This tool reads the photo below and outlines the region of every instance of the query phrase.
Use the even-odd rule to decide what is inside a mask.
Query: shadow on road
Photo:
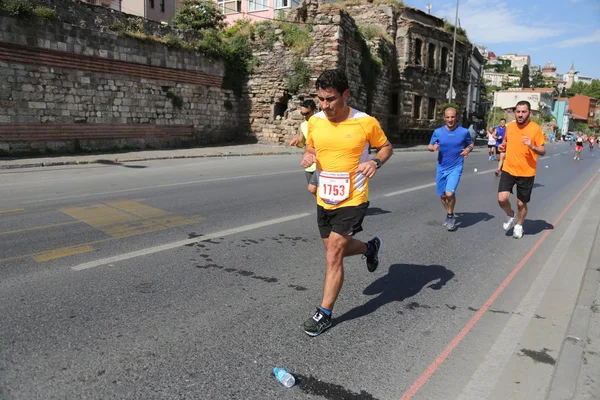
[[[147,168],[147,166],[141,165],[131,165],[126,163],[116,162],[116,161],[101,159],[103,160],[99,160],[96,162],[100,164],[109,165],[122,166],[128,168]]]
[[[524,224],[524,235],[533,235],[538,234],[546,230],[553,230],[554,226],[544,220],[529,220],[525,219]]]
[[[488,221],[496,217],[485,212],[477,212],[475,213],[457,213],[457,224],[458,228],[466,228],[476,224],[480,222]]]
[[[373,216],[378,215],[391,213],[391,211],[384,210],[380,208],[376,207],[369,207],[366,212],[366,216]]]
[[[365,316],[375,311],[382,306],[396,301],[400,302],[417,294],[425,287],[435,290],[439,290],[456,275],[454,273],[443,266],[438,265],[395,264],[390,266],[388,274],[378,279],[368,286],[362,293],[366,295],[372,295],[379,294],[378,296],[336,318],[334,323],[338,324]]]

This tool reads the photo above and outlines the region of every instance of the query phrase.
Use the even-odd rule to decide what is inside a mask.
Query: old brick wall
[[[1,15],[0,20],[0,149],[6,152],[88,149],[94,150],[118,147],[160,147],[236,140],[247,128],[247,110],[245,102],[221,87],[224,70],[223,63],[186,50],[168,48],[160,43],[118,36],[105,28],[119,18],[126,23],[129,16],[104,8],[63,0],[58,0],[57,11],[64,13],[61,20],[49,20],[32,17],[29,21]],[[72,139],[51,140],[50,133],[59,131],[61,125],[70,133]],[[146,21],[149,32],[170,29]],[[71,129],[75,124],[82,129]]]

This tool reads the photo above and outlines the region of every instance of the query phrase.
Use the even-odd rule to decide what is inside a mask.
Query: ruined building
[[[358,2],[324,5],[307,0],[305,14],[312,25],[313,44],[306,53],[299,55],[282,46],[256,53],[261,62],[249,81],[248,88],[251,112],[251,131],[260,141],[282,143],[295,134],[301,117],[294,110],[299,99],[315,95],[314,82],[322,70],[339,67],[345,69],[350,81],[351,97],[349,104],[376,117],[392,141],[409,142],[428,140],[432,130],[444,123],[440,105],[447,103],[452,65],[452,34],[445,29],[444,21],[415,8],[401,6],[394,2],[379,4]],[[471,44],[457,40],[456,45],[453,86],[455,95],[453,102],[464,106],[467,98]],[[286,88],[286,78],[295,72],[291,66],[299,58],[312,69],[311,80],[293,97]]]

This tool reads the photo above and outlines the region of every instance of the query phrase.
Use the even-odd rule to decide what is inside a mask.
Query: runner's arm
[[[304,154],[301,163],[302,167],[307,168],[311,166],[315,161],[316,163],[316,152],[314,147],[307,145],[306,145]]]
[[[299,129],[298,127],[298,134],[291,140],[290,145],[290,146],[303,147],[305,144],[305,139],[303,134],[300,127]]]
[[[382,165],[392,156],[393,152],[393,147],[389,141],[388,139],[383,145],[378,148],[374,158],[376,158],[380,160],[381,161]]]

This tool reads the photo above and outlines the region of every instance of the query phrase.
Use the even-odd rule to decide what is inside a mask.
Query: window
[[[224,14],[229,14],[240,13],[241,11],[241,0],[219,0],[218,3],[219,7]]]
[[[435,45],[430,43],[428,46],[428,68],[433,69],[435,69]]]
[[[248,11],[252,12],[255,11],[259,11],[266,10],[269,8],[268,4],[268,0],[249,0],[249,6]]]
[[[290,4],[291,0],[275,0],[275,9],[277,9],[290,8]]]
[[[417,119],[421,119],[421,109],[422,97],[420,96],[415,95],[413,101],[413,118]]]
[[[160,10],[161,12],[165,12],[165,0],[160,0]]]
[[[436,101],[436,99],[434,98],[429,98],[428,106],[428,110],[427,115],[428,113],[428,119],[435,119]]]
[[[445,47],[442,48],[441,63],[441,67],[440,69],[445,72],[447,72],[448,62],[448,49]]]
[[[392,93],[391,96],[389,104],[389,114],[394,116],[398,116],[399,102],[399,94],[397,93]]]
[[[422,65],[422,50],[423,44],[422,40],[416,38],[415,43],[415,64],[418,66]]]
[[[149,6],[152,10],[153,8],[154,10],[155,4],[154,0],[149,0]]]

